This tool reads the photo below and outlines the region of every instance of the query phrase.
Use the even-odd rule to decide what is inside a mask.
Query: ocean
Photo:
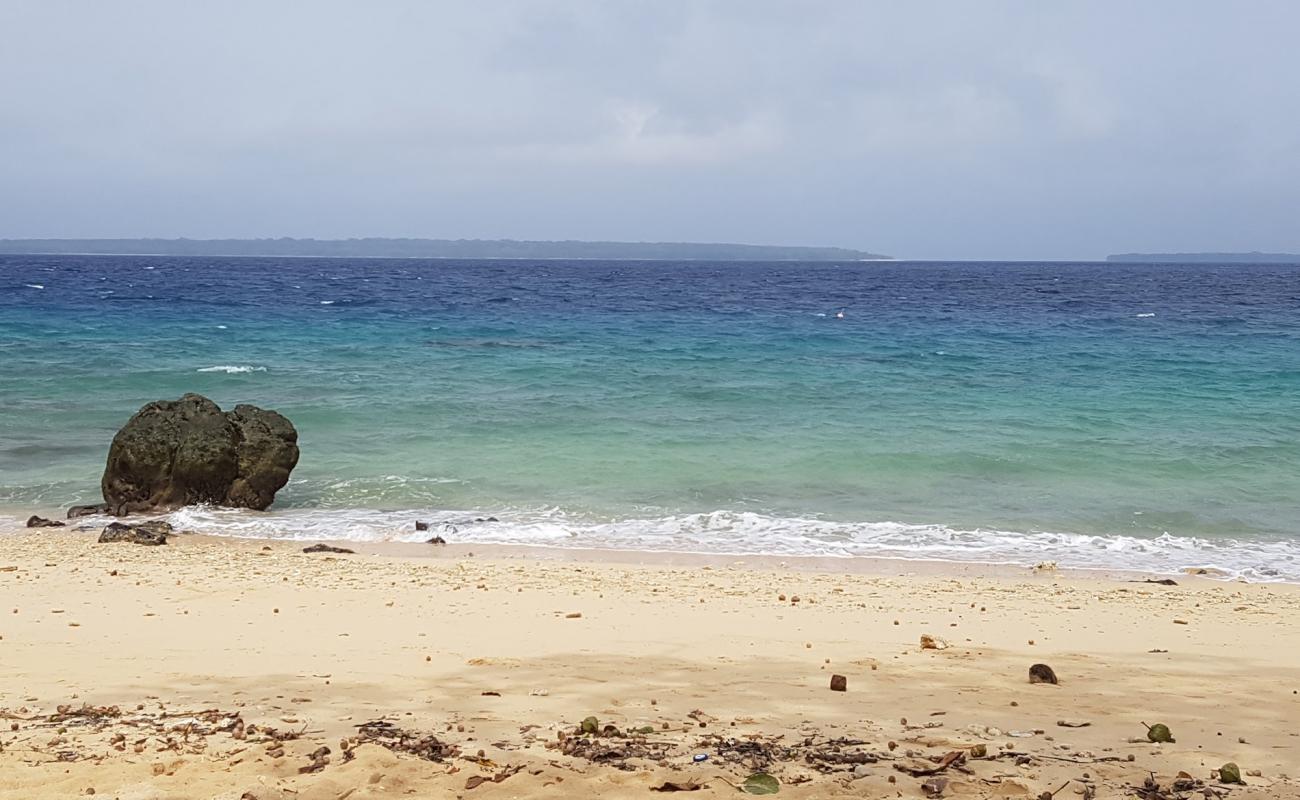
[[[98,482],[112,435],[144,403],[197,391],[228,407],[243,401],[282,411],[300,430],[301,462],[269,513],[188,508],[171,516],[186,529],[217,534],[305,539],[419,541],[418,518],[452,541],[747,554],[893,557],[1163,572],[1206,566],[1255,580],[1300,581],[1300,266],[1290,265],[908,262],[776,263],[496,261],[273,258],[0,256],[0,516],[17,525],[26,515],[98,500]]]

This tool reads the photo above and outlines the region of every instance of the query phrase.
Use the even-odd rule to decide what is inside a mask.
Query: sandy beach
[[[527,551],[429,547],[428,556],[382,553],[304,554],[300,544],[178,536],[162,547],[95,543],[95,531],[15,532],[0,538],[1,798],[185,798],[648,797],[665,784],[696,785],[695,797],[731,796],[752,772],[770,773],[789,797],[1089,797],[1300,797],[1300,596],[1295,587],[1179,579],[1177,586],[1019,570],[939,569],[883,561],[876,575],[737,561],[638,565],[635,553],[544,558]],[[1228,760],[1239,764],[1246,786],[1222,786],[1210,774]],[[1029,667],[1050,664],[1060,685],[1029,684]],[[1150,744],[1144,724],[1167,724],[1177,742]],[[947,641],[946,649],[921,649],[923,634]],[[830,691],[832,675],[844,675],[848,691]],[[1133,792],[1154,776],[1157,793]],[[594,716],[597,736],[580,730]]]

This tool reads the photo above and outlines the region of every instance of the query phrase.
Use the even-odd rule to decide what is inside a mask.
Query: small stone
[[[1045,683],[1055,685],[1059,683],[1058,679],[1054,671],[1050,666],[1041,663],[1032,665],[1029,670],[1029,683],[1034,684]]]
[[[843,675],[836,674],[831,676],[830,683],[830,690],[838,692],[845,692],[847,689],[847,678]]]

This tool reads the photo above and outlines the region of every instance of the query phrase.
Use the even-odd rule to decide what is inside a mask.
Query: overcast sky
[[[969,2],[570,0],[433,2],[289,0],[246,2],[0,0],[0,237],[304,237],[395,236],[831,244],[921,258],[1094,258],[1126,250],[1300,250],[1300,2],[1168,0]]]

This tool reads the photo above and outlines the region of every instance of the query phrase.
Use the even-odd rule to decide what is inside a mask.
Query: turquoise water
[[[493,515],[499,522],[454,525],[459,540],[718,551],[928,557],[1166,570],[1214,564],[1253,577],[1300,579],[1300,268],[1293,266],[912,263],[778,264],[45,257],[3,256],[0,265],[0,502],[12,517],[94,499],[111,434],[144,402],[196,390],[226,406],[246,401],[279,409],[300,428],[303,459],[270,515],[189,510],[180,516],[189,527],[245,535],[414,539],[414,518],[452,522]]]

